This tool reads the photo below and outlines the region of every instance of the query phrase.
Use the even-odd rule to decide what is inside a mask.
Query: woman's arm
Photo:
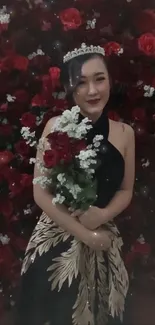
[[[53,205],[52,202],[53,197],[52,196],[47,189],[42,189],[40,185],[37,184],[33,186],[34,199],[36,203],[55,223],[71,235],[75,237],[90,247],[96,249],[105,249],[109,248],[111,241],[108,233],[99,233],[91,231],[84,227],[79,221],[74,218],[72,218],[68,211],[69,210],[62,205]],[[41,138],[45,138],[51,131],[55,119],[51,119],[46,125]],[[47,176],[41,172],[36,163],[34,170],[34,178],[41,176]],[[40,161],[43,161],[43,156],[44,152],[38,149],[36,158],[39,158]],[[46,141],[45,146],[46,148]]]

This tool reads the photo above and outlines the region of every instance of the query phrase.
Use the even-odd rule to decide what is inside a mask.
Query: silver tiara
[[[80,48],[76,48],[72,51],[67,53],[63,58],[63,62],[65,63],[74,58],[85,54],[100,54],[104,56],[105,56],[105,52],[104,48],[103,48],[99,46],[94,46],[92,45],[88,46],[84,43],[82,43]]]

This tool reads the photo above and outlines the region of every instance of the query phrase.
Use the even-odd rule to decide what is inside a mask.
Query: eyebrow
[[[104,72],[98,72],[93,75],[96,76],[96,77],[102,75],[104,75]],[[86,78],[86,76],[82,75],[81,74],[81,78]]]

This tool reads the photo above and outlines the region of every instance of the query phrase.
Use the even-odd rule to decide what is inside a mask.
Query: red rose
[[[15,146],[16,152],[22,156],[27,156],[29,154],[30,150],[29,146],[28,146],[24,140],[21,140],[15,144]]]
[[[69,149],[68,151],[67,148],[63,147],[65,148],[62,148],[59,152],[59,160],[62,161],[63,161],[63,163],[67,164],[71,162],[72,158],[72,153]]]
[[[87,146],[87,145],[84,139],[80,139],[82,140],[77,140],[74,142],[73,140],[72,147],[72,153],[74,156],[79,154],[81,150],[85,150]]]
[[[119,55],[118,54],[120,53],[121,49],[121,45],[119,43],[115,42],[108,42],[104,47],[105,53],[108,57],[109,56],[113,54]]]
[[[12,133],[12,126],[8,124],[4,124],[0,125],[0,135],[5,136],[10,136]]]
[[[26,57],[18,55],[17,54],[14,58],[13,62],[14,68],[15,69],[26,71],[28,67],[29,63],[29,61]]]
[[[66,99],[67,98],[62,99],[58,98],[54,98],[56,99],[53,99],[53,103],[56,108],[56,109],[55,111],[59,113],[59,115],[61,111],[61,114],[64,110],[68,109],[68,103]],[[54,111],[54,107],[53,110]]]
[[[7,30],[8,29],[8,25],[10,24],[7,23],[0,23],[0,33]]]
[[[145,108],[141,107],[139,107],[135,108],[132,112],[132,117],[133,119],[141,122],[145,122],[146,120],[146,113]]]
[[[82,21],[80,13],[76,8],[68,8],[70,9],[66,9],[60,12],[60,19],[64,27],[64,30],[67,31],[72,29],[76,29],[82,25]]]
[[[12,57],[8,56],[0,60],[0,70],[3,71],[10,71],[14,68],[13,67]]]
[[[43,159],[44,157],[45,167],[48,168],[52,168],[56,166],[60,161],[59,156],[59,154],[57,150],[51,149],[53,150],[46,150],[44,154],[44,155]]]
[[[79,3],[81,7],[81,4],[83,9],[83,7],[87,10],[89,9],[87,8],[92,8],[92,4],[93,6],[95,2],[95,0],[77,0],[77,3]]]
[[[133,266],[136,258],[136,253],[132,252],[134,251],[129,251],[124,258],[124,262],[128,270],[128,271],[132,271],[133,270]]]
[[[52,108],[48,109],[43,118],[42,124],[45,125],[50,118],[55,117],[61,115],[64,110],[68,108],[68,104],[66,100],[62,99],[53,99],[52,102]]]
[[[0,168],[4,166],[5,165],[9,164],[11,160],[12,160],[14,156],[12,152],[10,151],[4,150],[6,151],[1,151],[0,154]]]
[[[149,255],[151,251],[151,248],[149,244],[144,242],[145,243],[141,243],[137,241],[133,247],[133,252],[143,255]]]
[[[9,216],[11,215],[13,211],[13,207],[12,203],[10,199],[3,199],[5,200],[1,200],[0,203],[0,210],[3,215],[7,217],[11,217]]]
[[[21,124],[26,127],[32,128],[36,127],[36,116],[28,112],[26,113],[24,113],[21,118]]]
[[[10,194],[10,198],[12,198],[19,195],[21,193],[22,189],[22,187],[19,181],[18,182],[14,180],[12,181],[11,181],[9,185],[9,189],[11,193]]]
[[[22,89],[20,89],[16,90],[13,94],[13,96],[17,97],[16,98],[16,102],[21,103],[27,103],[29,100],[29,95],[27,91],[26,93],[26,91]]]
[[[52,27],[52,26],[51,22],[43,20],[42,22],[41,20],[41,30],[43,31],[47,31],[51,29]]]
[[[155,36],[151,33],[146,33],[142,35],[141,35],[139,39],[138,40],[138,47],[140,51],[141,51],[148,56],[155,56]]]
[[[60,161],[64,161],[64,163],[69,163],[72,159],[72,151],[71,140],[66,133],[52,132],[54,133],[49,134],[47,138],[52,150],[56,155],[56,163],[57,165]]]
[[[24,187],[25,189],[25,187],[29,187],[32,186],[33,176],[28,174],[22,174],[21,182],[20,182],[23,188]]]
[[[34,107],[35,106],[40,106],[38,107],[45,106],[46,106],[46,101],[42,96],[41,94],[36,94],[32,99],[31,105]]]
[[[150,9],[146,10],[144,10],[141,12],[138,11],[135,17],[135,19],[133,19],[133,22],[136,28],[139,32],[139,33],[152,32],[150,31],[155,30],[155,11]]]
[[[63,148],[66,148],[66,151],[68,151],[70,147],[71,144],[70,139],[67,134],[67,133],[66,133],[55,132],[51,133],[47,136],[48,140],[49,144],[50,142],[51,148],[56,147],[60,150]]]
[[[109,111],[108,115],[109,119],[116,121],[120,121],[120,116],[114,111]]]
[[[54,89],[59,86],[60,82],[59,83],[60,73],[60,69],[57,67],[51,67],[49,70],[50,77],[52,82],[52,88]]]
[[[8,103],[3,103],[0,107],[0,112],[3,112],[1,113],[7,112],[8,108]]]

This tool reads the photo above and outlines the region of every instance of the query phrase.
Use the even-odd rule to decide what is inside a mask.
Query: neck
[[[91,122],[92,121],[93,124],[99,119],[103,112],[103,111],[97,113],[91,114],[92,113],[89,114],[88,112],[88,114],[84,112],[81,110],[81,115],[88,118]]]

